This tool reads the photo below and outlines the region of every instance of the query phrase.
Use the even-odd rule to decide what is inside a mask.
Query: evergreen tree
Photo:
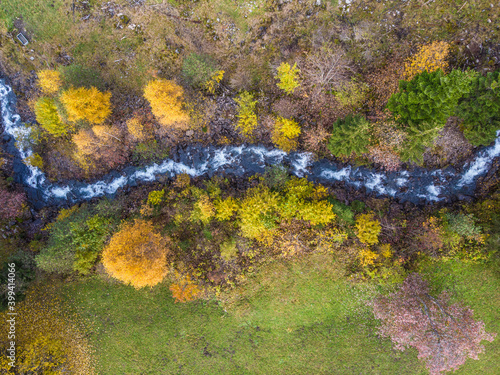
[[[340,119],[335,122],[333,126],[333,132],[329,139],[328,148],[334,156],[348,156],[354,153],[359,155],[366,152],[370,141],[369,127],[370,125],[367,119],[360,115],[353,116],[350,114],[344,119]]]
[[[420,127],[423,123],[432,124],[438,127],[443,127],[446,123],[447,119],[453,114],[460,98],[471,90],[471,81],[476,77],[477,73],[471,71],[463,72],[459,70],[453,70],[449,75],[445,75],[440,69],[430,73],[424,71],[417,75],[410,81],[400,81],[399,92],[392,95],[388,101],[387,108],[392,111],[397,122],[404,126],[413,126]]]
[[[485,76],[478,76],[472,83],[472,89],[470,93],[460,101],[457,109],[457,113],[464,121],[464,135],[472,144],[477,146],[490,144],[496,137],[496,131],[500,129],[500,71],[490,72]]]

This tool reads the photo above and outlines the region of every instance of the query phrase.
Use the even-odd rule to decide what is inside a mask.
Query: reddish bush
[[[19,192],[11,192],[4,190],[0,188],[0,221],[9,220],[14,219],[22,213],[26,198],[24,194]]]
[[[418,357],[425,360],[431,375],[438,375],[442,372],[458,369],[469,358],[478,359],[478,354],[483,352],[484,348],[481,344],[482,340],[492,341],[497,334],[489,334],[485,332],[485,324],[481,321],[474,321],[472,309],[456,304],[450,304],[446,291],[436,298],[429,295],[429,285],[417,274],[411,274],[404,282],[398,291],[386,297],[382,296],[376,299],[373,306],[375,317],[382,320],[382,325],[379,329],[381,335],[392,339],[396,349],[403,351],[410,345],[419,351]]]

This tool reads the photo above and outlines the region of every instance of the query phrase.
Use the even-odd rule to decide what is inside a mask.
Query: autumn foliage
[[[175,82],[163,79],[158,79],[148,83],[144,89],[144,96],[148,101],[151,107],[153,113],[161,124],[165,126],[174,126],[178,127],[189,120],[189,116],[185,111],[183,107],[184,103],[184,93],[183,88],[175,83]]]
[[[360,241],[365,244],[372,245],[378,243],[378,237],[381,230],[381,226],[379,221],[375,219],[372,213],[365,214],[359,215],[356,221],[357,236]]]
[[[61,75],[58,71],[50,70],[42,70],[37,73],[39,79],[38,83],[42,91],[46,94],[52,95],[58,92],[62,85]]]
[[[37,121],[43,129],[53,136],[62,136],[67,134],[70,129],[68,125],[63,123],[60,116],[56,105],[54,100],[50,98],[46,97],[41,97],[35,104],[35,113]]]
[[[178,281],[170,286],[169,288],[176,303],[179,302],[188,302],[198,298],[202,294],[203,289],[191,279],[190,275],[185,275]]]
[[[1,313],[0,317],[4,323],[14,317],[17,328],[15,332],[16,359],[14,368],[10,367],[7,349],[11,346],[5,333],[0,340],[0,373],[9,375],[28,374],[60,375],[69,373],[77,375],[89,375],[96,374],[92,358],[92,350],[79,326],[75,322],[77,318],[72,316],[64,309],[60,300],[50,286],[44,285],[37,285],[28,292],[25,301],[16,303],[15,309],[16,315],[7,315],[8,311]]]
[[[418,357],[424,360],[431,375],[438,375],[444,372],[458,369],[468,358],[479,359],[478,355],[484,350],[481,340],[493,341],[496,334],[488,334],[485,330],[485,324],[481,321],[474,321],[472,309],[456,304],[451,304],[445,291],[437,297],[430,296],[428,283],[417,274],[411,274],[404,282],[398,291],[387,296],[382,296],[376,299],[373,306],[375,317],[383,321],[379,331],[382,336],[390,337],[394,344],[396,349],[403,351],[410,346],[418,350]]]
[[[430,44],[422,46],[417,53],[408,60],[405,65],[405,75],[407,80],[411,80],[416,75],[425,71],[430,73],[439,69],[446,71],[448,67],[448,62],[446,59],[449,53],[450,47],[447,42],[439,42],[437,41]]]
[[[11,220],[15,218],[21,214],[25,205],[26,201],[25,195],[19,192],[11,192],[0,188],[0,222],[4,220]]]
[[[81,120],[84,120],[92,124],[101,124],[111,113],[110,101],[111,93],[103,93],[94,87],[88,89],[84,87],[80,87],[78,88],[71,88],[61,94],[60,99],[66,110],[68,120],[73,122]]]
[[[301,132],[301,128],[296,121],[290,119],[286,119],[282,117],[278,117],[275,123],[275,127],[273,132],[272,139],[273,143],[284,151],[289,152],[297,148],[297,139]]]
[[[120,231],[113,235],[109,243],[105,248],[103,254],[103,264],[107,271],[110,275],[125,283],[130,284],[136,288],[140,288],[148,286],[152,287],[162,281],[168,272],[167,256],[169,252],[167,248],[167,243],[166,239],[156,232],[151,222],[143,220],[137,220],[133,223],[128,223],[123,226]]]
[[[277,70],[277,75],[274,77],[279,80],[277,86],[288,94],[293,93],[295,89],[299,86],[298,80],[300,71],[295,63],[292,67],[287,63],[281,63]]]

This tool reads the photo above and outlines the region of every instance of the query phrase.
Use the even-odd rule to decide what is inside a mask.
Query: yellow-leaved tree
[[[278,211],[279,201],[278,193],[271,191],[266,185],[260,185],[249,190],[242,202],[238,214],[241,222],[240,227],[243,236],[251,239],[255,239],[269,245],[273,243],[273,236],[279,221]]]
[[[35,113],[37,121],[43,129],[53,136],[57,137],[66,135],[72,128],[63,122],[60,116],[55,102],[53,99],[46,97],[41,97],[35,104]]]
[[[238,117],[238,121],[236,127],[242,135],[248,138],[251,138],[258,124],[255,109],[257,103],[254,99],[253,95],[246,91],[243,91],[234,101],[239,105],[237,117]]]
[[[101,124],[111,113],[111,105],[110,103],[111,93],[103,93],[93,86],[89,89],[83,87],[71,88],[61,94],[60,99],[66,111],[68,120],[73,122],[81,120],[85,120],[92,124]]]
[[[405,76],[406,80],[410,80],[418,74],[426,71],[430,73],[439,69],[446,71],[449,65],[446,59],[449,53],[450,47],[447,42],[435,41],[433,43],[420,47],[419,51],[405,63]]]
[[[378,243],[378,237],[381,230],[381,226],[379,221],[374,218],[374,213],[366,213],[358,216],[356,220],[357,238],[363,243],[369,245],[373,245]]]
[[[58,71],[50,70],[42,70],[37,73],[38,77],[38,84],[43,92],[50,95],[57,93],[60,89],[62,85],[61,75]]]
[[[279,80],[278,87],[283,90],[288,94],[293,93],[295,89],[299,86],[299,76],[300,70],[295,63],[292,67],[290,64],[282,62],[277,69],[277,75],[274,77]]]
[[[275,145],[285,151],[289,152],[297,148],[297,139],[301,132],[301,128],[296,121],[290,119],[286,119],[282,117],[278,117],[276,120],[274,130],[272,136],[272,140]]]
[[[114,234],[103,252],[103,264],[108,273],[113,277],[138,289],[147,286],[151,287],[161,282],[168,273],[168,265],[167,260],[169,253],[167,246],[167,239],[156,232],[152,223],[148,221],[138,219],[131,223],[127,223],[122,226],[121,230]]]
[[[184,93],[183,88],[172,81],[163,79],[158,79],[150,82],[144,87],[144,96],[148,101],[154,114],[161,125],[170,126],[177,128],[185,128],[186,123],[189,121],[189,117],[184,108]]]

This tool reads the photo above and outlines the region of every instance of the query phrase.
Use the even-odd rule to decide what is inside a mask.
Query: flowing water
[[[394,172],[381,172],[363,167],[343,167],[339,164],[328,160],[313,161],[312,155],[305,152],[286,153],[280,150],[256,146],[203,147],[194,145],[177,149],[173,157],[158,164],[154,163],[146,167],[127,167],[120,171],[113,171],[96,182],[88,183],[73,180],[56,183],[49,182],[41,170],[22,161],[33,153],[29,141],[30,129],[22,123],[19,115],[15,113],[16,98],[10,86],[0,79],[1,116],[4,124],[4,135],[9,151],[15,155],[14,163],[15,179],[24,185],[31,204],[38,208],[48,205],[61,205],[72,204],[96,197],[114,194],[121,188],[155,180],[160,176],[172,177],[181,173],[186,173],[194,177],[221,174],[232,175],[241,177],[264,172],[266,166],[281,164],[288,166],[290,173],[300,177],[306,177],[312,181],[331,184],[341,181],[350,186],[357,189],[365,188],[367,192],[378,196],[393,197],[402,202],[409,201],[420,204],[427,202],[448,200],[463,195],[473,195],[477,179],[487,173],[491,166],[494,158],[500,156],[500,131],[494,144],[477,152],[475,158],[458,170],[451,167],[444,169],[429,170],[424,168],[416,168]]]

